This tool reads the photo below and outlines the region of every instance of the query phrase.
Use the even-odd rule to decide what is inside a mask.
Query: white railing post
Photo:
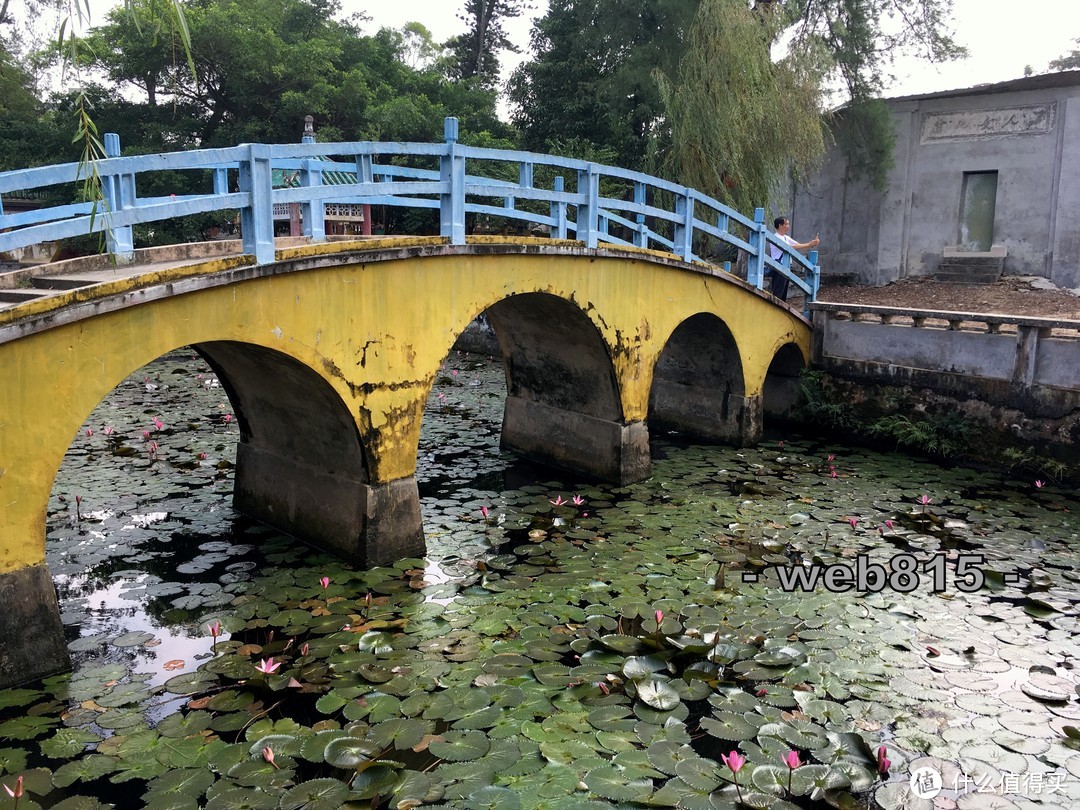
[[[363,154],[356,157],[356,167],[357,183],[361,184],[374,183],[373,164],[373,160],[371,154]],[[371,222],[371,205],[368,203],[362,203],[363,224],[362,229],[362,235],[370,235],[372,227]]]
[[[634,245],[641,248],[649,248],[648,230],[645,224],[646,218],[644,213],[638,213],[635,217],[637,227],[634,238]],[[647,192],[645,184],[640,181],[634,181],[634,203],[638,205],[645,205],[647,198]]]
[[[810,292],[805,296],[803,313],[805,317],[809,317],[810,313],[809,305],[815,301],[820,287],[820,276],[819,255],[818,251],[814,250],[809,252],[807,257],[812,267],[809,277],[806,279],[810,288]]]
[[[722,233],[728,233],[729,221],[729,216],[725,213],[718,213],[716,223],[717,230]],[[725,272],[731,272],[732,268],[730,261],[723,261],[722,266]],[[721,239],[719,243],[719,248],[723,249],[728,243]]]
[[[322,200],[314,201],[310,200],[301,203],[303,234],[315,241],[325,241],[325,206]],[[321,186],[323,169],[321,161],[314,159],[304,159],[301,164],[300,183],[301,187],[310,188]]]
[[[113,174],[105,176],[102,188],[108,210],[104,214],[106,229],[106,241],[109,252],[113,254],[118,261],[130,261],[134,258],[133,231],[132,226],[113,227],[110,222],[111,214],[134,207],[135,194],[134,175]],[[115,133],[106,133],[104,137],[104,150],[107,158],[119,158],[121,153],[119,135]]]
[[[552,238],[567,239],[567,204],[562,200],[550,203],[550,215],[554,222],[554,233],[549,234]],[[564,193],[565,188],[565,180],[563,176],[559,175],[554,178],[553,191],[558,194]]]
[[[690,262],[694,260],[694,256],[692,247],[693,237],[694,202],[688,188],[676,198],[675,212],[679,220],[675,223],[674,240],[674,251],[685,261]]]
[[[534,167],[532,162],[524,162],[519,165],[519,186],[523,188],[533,188]],[[507,209],[511,210],[515,209],[515,196],[509,196],[504,199],[504,204]]]
[[[449,184],[449,191],[441,195],[440,206],[440,232],[443,237],[448,237],[451,245],[465,245],[465,158],[457,151],[458,127],[458,118],[449,117],[444,120],[444,130],[446,153],[440,157],[440,180]]]
[[[753,286],[760,290],[763,286],[765,263],[765,254],[767,249],[766,228],[764,221],[764,208],[756,208],[754,215],[755,228],[749,232],[749,243],[752,249],[748,259],[747,281]]]
[[[255,257],[257,264],[269,264],[275,261],[272,175],[269,146],[264,144],[248,144],[248,158],[239,162],[239,190],[249,196],[249,202],[241,211],[241,226],[244,252]]]
[[[599,169],[595,164],[589,163],[587,169],[578,172],[578,194],[585,194],[586,202],[577,206],[576,231],[576,238],[585,243],[587,248],[596,249],[598,242],[599,230]]]

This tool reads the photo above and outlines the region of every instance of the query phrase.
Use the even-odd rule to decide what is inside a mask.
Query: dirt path
[[[851,303],[907,308],[962,312],[994,313],[1063,319],[1080,320],[1080,297],[1060,288],[1044,289],[1032,284],[1048,284],[1044,279],[1035,280],[1031,277],[1007,276],[994,284],[986,285],[973,285],[939,282],[927,277],[906,279],[881,287],[857,286],[833,286],[824,281],[817,299],[822,302]]]

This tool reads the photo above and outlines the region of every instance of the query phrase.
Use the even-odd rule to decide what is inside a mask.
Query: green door
[[[989,252],[993,243],[997,180],[998,173],[994,171],[986,172],[964,172],[959,229],[958,246],[965,250],[975,252]]]

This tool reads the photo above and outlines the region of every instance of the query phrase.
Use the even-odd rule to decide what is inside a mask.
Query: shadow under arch
[[[732,332],[721,319],[710,313],[698,313],[681,322],[672,333],[655,365],[649,403],[649,424],[652,429],[674,430],[699,438],[742,445],[754,442],[761,433],[760,400],[746,397],[741,356]]]
[[[611,354],[598,328],[577,305],[558,296],[536,292],[514,295],[489,306],[485,311],[503,354],[507,388],[500,446],[529,459],[607,481],[625,484],[645,479],[650,469],[647,427],[641,422],[625,423],[619,386]]]
[[[338,392],[314,370],[288,355],[257,345],[233,341],[212,341],[192,345],[214,370],[233,405],[240,428],[234,488],[234,508],[310,544],[360,564],[377,564],[398,558],[402,547],[412,552],[423,543],[415,481],[372,487],[365,450],[356,422]],[[389,524],[386,509],[404,513],[405,520],[391,524],[418,527],[407,536],[378,530]],[[378,509],[378,523],[370,519]]]
[[[800,377],[806,366],[806,361],[800,349],[793,343],[785,343],[775,354],[766,374],[763,386],[763,418],[768,422],[776,421],[782,422],[795,420],[800,394]]]

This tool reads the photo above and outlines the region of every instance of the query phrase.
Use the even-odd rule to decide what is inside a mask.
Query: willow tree
[[[766,203],[790,168],[800,172],[810,169],[825,150],[825,130],[819,105],[821,80],[826,65],[811,51],[794,53],[774,62],[769,51],[783,24],[781,16],[752,9],[742,0],[702,0],[690,32],[688,44],[675,78],[656,72],[666,112],[667,135],[655,154],[663,173],[713,196],[743,212]]]

